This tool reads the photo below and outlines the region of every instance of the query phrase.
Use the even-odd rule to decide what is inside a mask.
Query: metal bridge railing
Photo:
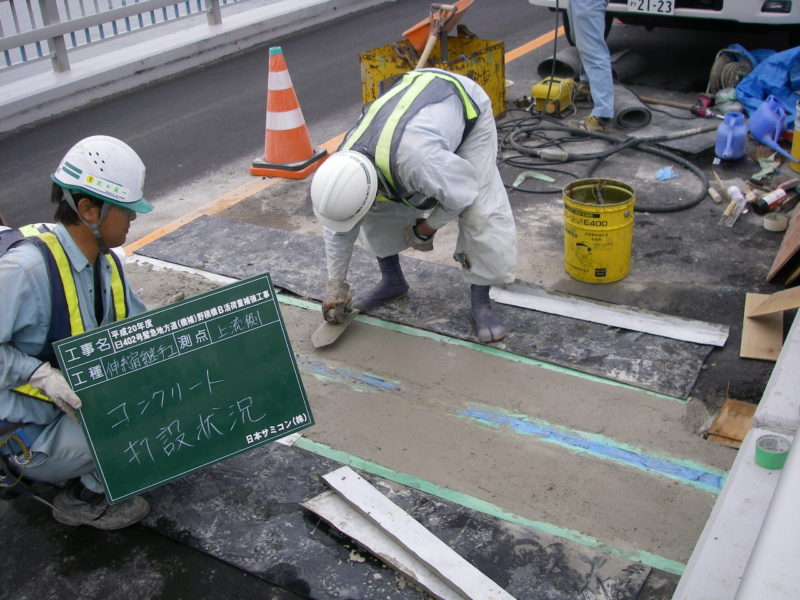
[[[19,64],[50,57],[54,71],[60,72],[69,70],[68,50],[91,44],[167,22],[206,12],[210,25],[222,23],[221,6],[245,0],[101,0],[0,0],[0,70]]]

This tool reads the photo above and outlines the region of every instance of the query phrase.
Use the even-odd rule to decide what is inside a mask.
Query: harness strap
[[[360,121],[347,136],[340,149],[345,150],[355,148],[371,156],[379,173],[383,190],[376,197],[376,201],[389,201],[402,202],[409,206],[424,210],[434,207],[437,200],[429,199],[415,205],[399,191],[392,172],[392,156],[398,142],[398,133],[404,130],[407,119],[416,112],[415,106],[424,106],[426,96],[430,102],[438,102],[447,95],[441,87],[434,91],[430,87],[433,82],[441,81],[450,86],[461,101],[465,123],[462,139],[462,143],[472,129],[480,114],[480,110],[467,92],[461,81],[451,74],[432,70],[421,70],[406,73],[401,80],[387,92],[370,105]]]

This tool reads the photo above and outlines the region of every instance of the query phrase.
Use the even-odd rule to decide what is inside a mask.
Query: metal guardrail
[[[69,71],[68,51],[77,48],[150,27],[206,12],[209,25],[222,23],[221,6],[234,3],[240,0],[106,0],[0,0],[0,70],[20,64],[49,57],[56,72]]]

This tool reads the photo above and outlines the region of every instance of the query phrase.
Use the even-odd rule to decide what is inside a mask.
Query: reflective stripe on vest
[[[452,75],[436,71],[421,70],[406,73],[400,81],[387,92],[370,105],[363,117],[341,145],[340,150],[356,150],[373,158],[388,188],[388,195],[379,194],[379,200],[387,199],[407,203],[403,191],[395,181],[392,171],[393,156],[403,131],[409,119],[425,106],[440,102],[453,94],[457,94],[462,103],[465,125],[462,142],[469,133],[480,115],[479,109],[460,81]]]
[[[29,224],[19,229],[31,242],[36,243],[43,255],[48,271],[51,287],[51,323],[44,349],[37,358],[44,361],[57,362],[52,347],[53,342],[85,332],[86,328],[81,315],[76,286],[69,259],[55,234],[44,228],[40,229]],[[114,322],[127,317],[128,312],[122,268],[118,258],[111,251],[102,255],[111,267],[111,286]],[[52,400],[41,391],[28,383],[11,389],[15,392],[44,401]],[[95,292],[102,293],[102,289]]]

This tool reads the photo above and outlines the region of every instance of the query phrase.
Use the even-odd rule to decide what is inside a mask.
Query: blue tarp
[[[771,50],[762,50],[748,51],[738,44],[734,44],[728,48],[743,53],[750,60],[754,67],[752,71],[745,76],[736,88],[737,100],[742,103],[748,116],[753,114],[758,107],[769,95],[773,95],[784,102],[786,110],[786,124],[787,130],[793,128],[796,106],[800,96],[797,92],[800,88],[800,47],[778,52]]]

